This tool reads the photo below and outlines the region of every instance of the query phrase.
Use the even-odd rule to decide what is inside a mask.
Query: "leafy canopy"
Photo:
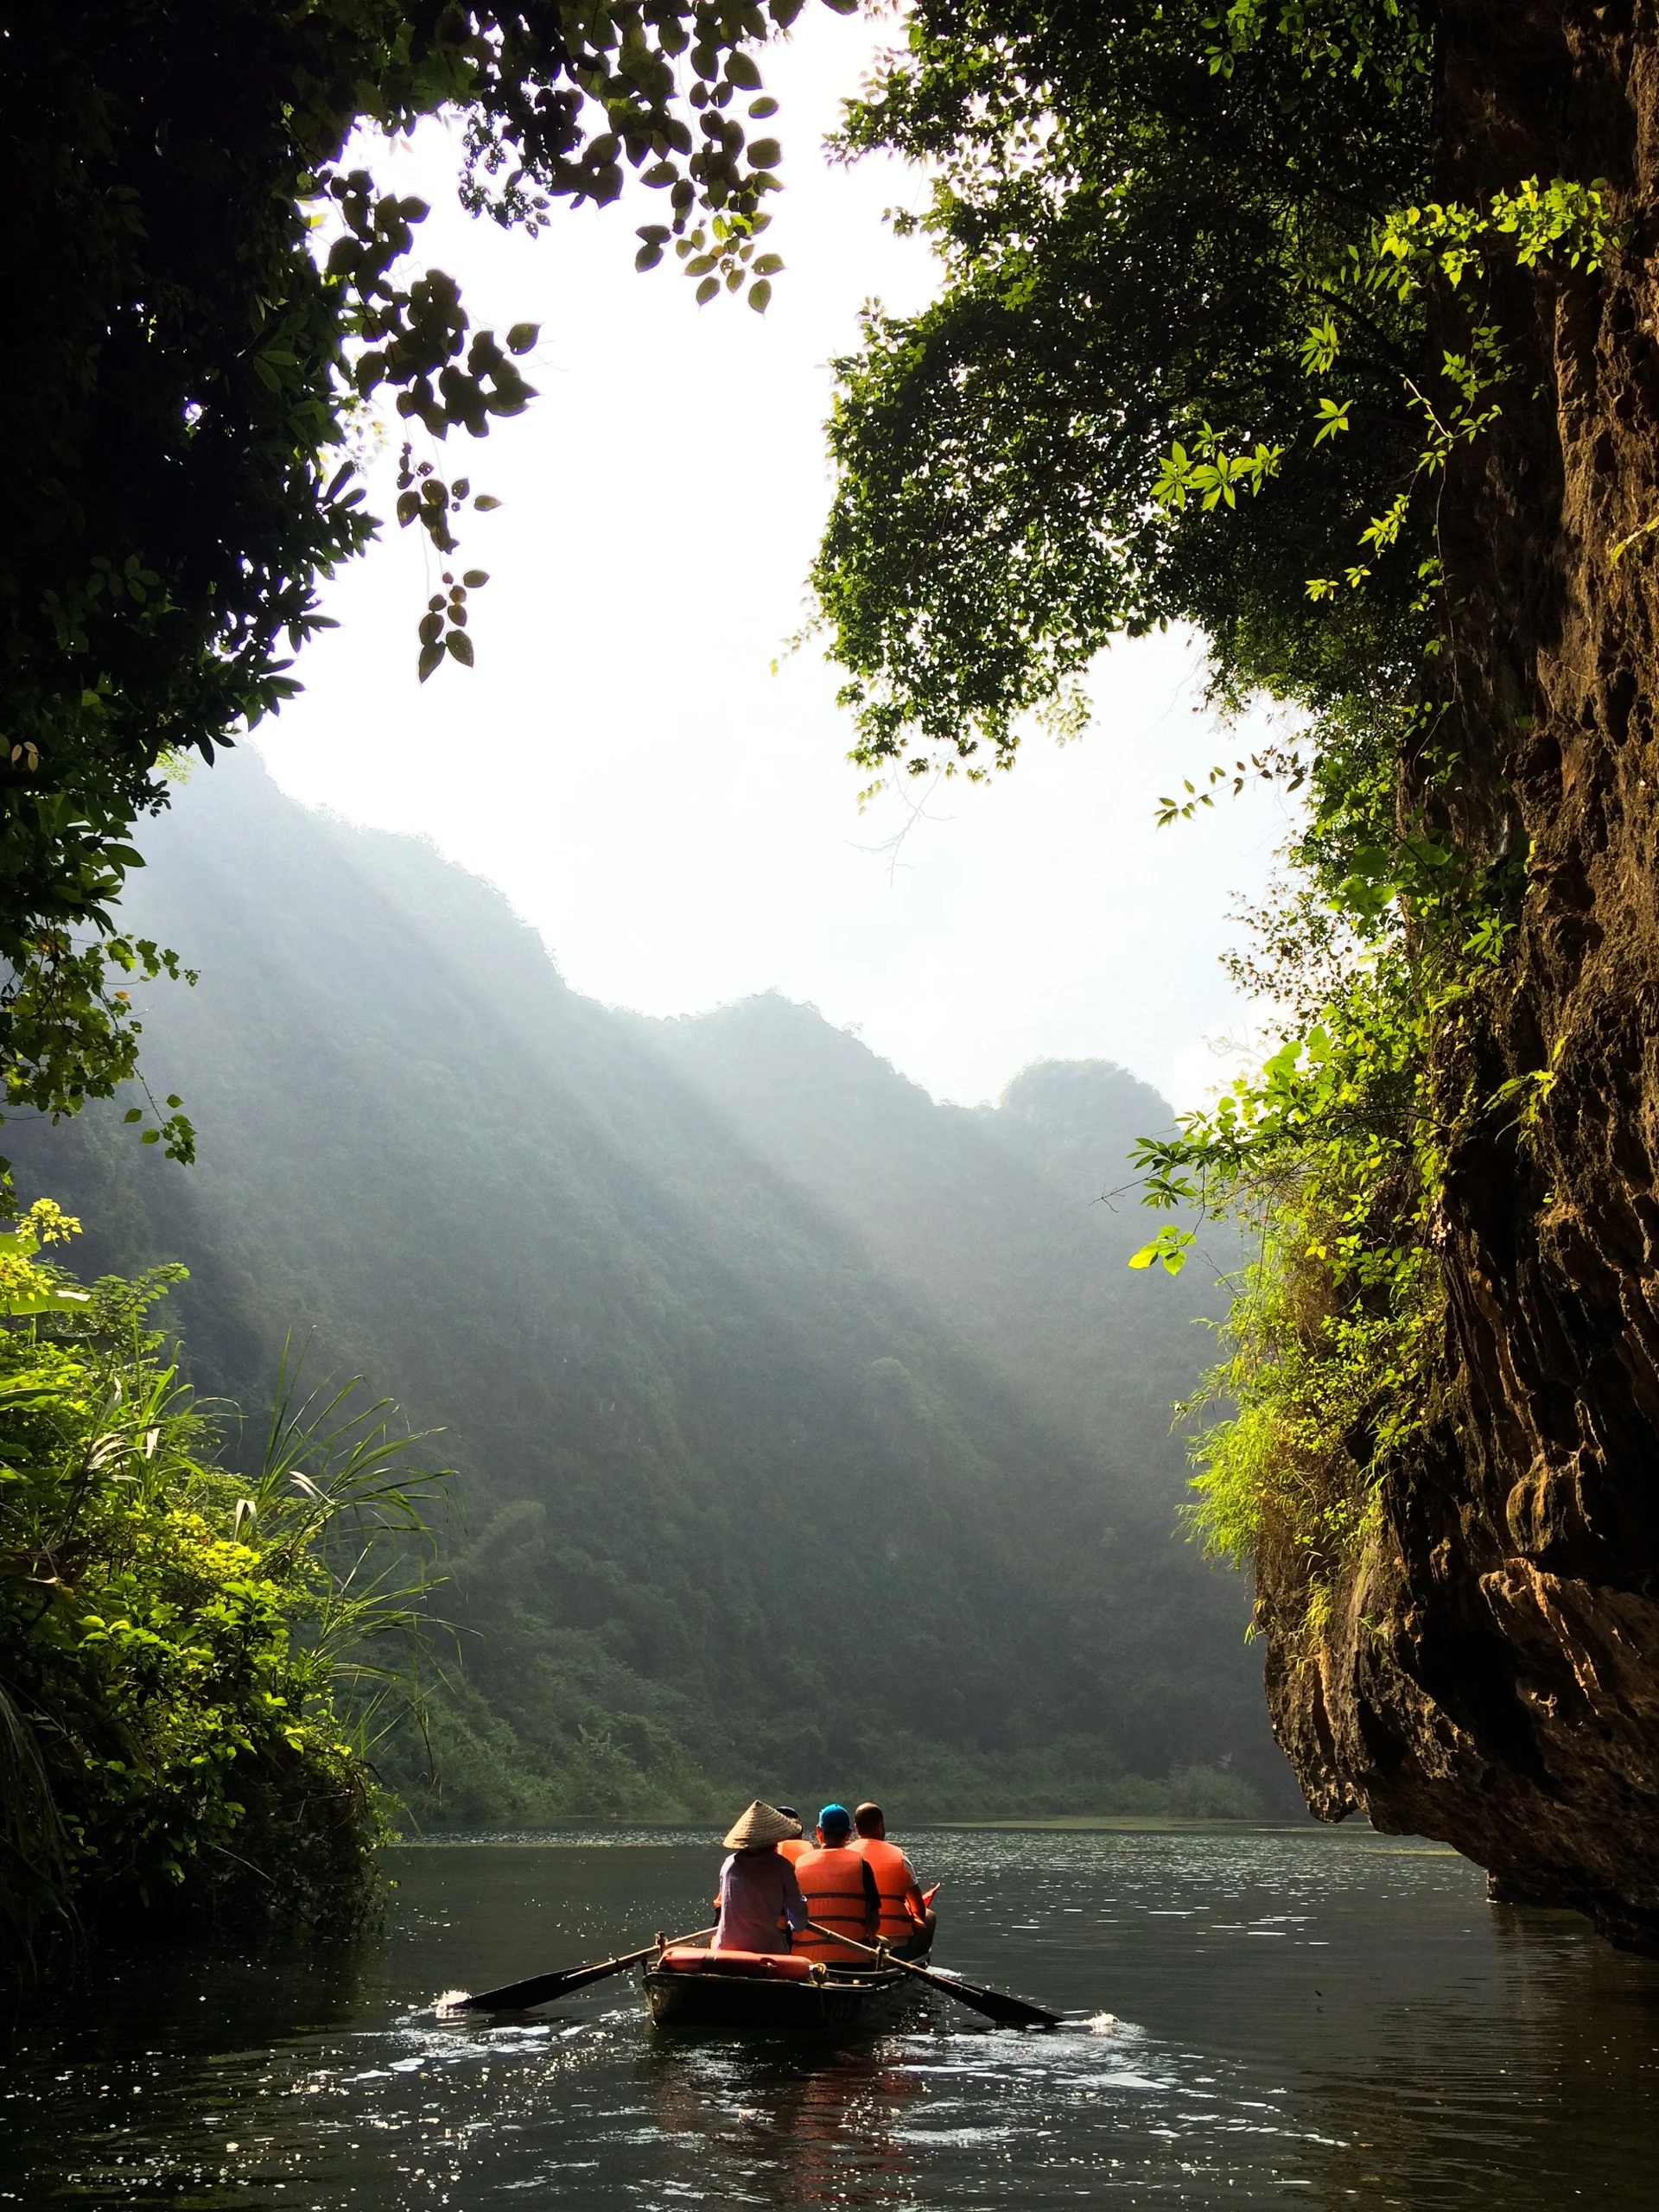
[[[1185,620],[1210,636],[1221,696],[1235,702],[1258,687],[1324,703],[1364,680],[1404,681],[1428,633],[1414,561],[1404,558],[1332,607],[1309,600],[1307,581],[1345,568],[1379,501],[1410,479],[1421,434],[1402,380],[1422,365],[1422,295],[1355,283],[1379,216],[1421,195],[1428,157],[1429,97],[1414,13],[1356,7],[1385,67],[1314,67],[1297,38],[1257,35],[1251,10],[1234,10],[1219,47],[1216,0],[1109,0],[1103,5],[918,0],[902,48],[848,118],[846,151],[886,147],[934,166],[938,176],[922,225],[943,257],[944,296],[915,318],[869,315],[863,353],[844,361],[830,433],[840,481],[814,579],[868,768],[987,767],[1012,759],[1020,717],[1037,707],[1079,725],[1078,677],[1110,636]],[[1414,515],[1408,535],[1422,557],[1424,525]]]

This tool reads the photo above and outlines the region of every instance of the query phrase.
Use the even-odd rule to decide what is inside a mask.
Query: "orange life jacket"
[[[871,1922],[866,1862],[859,1850],[844,1846],[808,1848],[795,1860],[795,1872],[812,1920],[858,1942],[869,1942]],[[793,1954],[812,1959],[853,1963],[865,1962],[863,1955],[806,1930],[795,1935]]]
[[[875,1878],[880,1903],[880,1937],[895,1945],[910,1941],[924,1918],[919,1891],[915,1886],[902,1850],[884,1840],[858,1838],[853,1847],[870,1867]]]
[[[775,1847],[779,1855],[787,1859],[793,1865],[804,1853],[814,1847],[804,1837],[782,1840]]]

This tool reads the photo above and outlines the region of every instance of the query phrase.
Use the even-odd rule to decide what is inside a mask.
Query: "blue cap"
[[[845,1807],[837,1802],[832,1802],[824,1806],[818,1815],[817,1825],[824,1833],[849,1832],[853,1825],[851,1815]]]

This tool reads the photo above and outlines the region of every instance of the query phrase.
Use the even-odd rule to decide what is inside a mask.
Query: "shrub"
[[[385,1404],[352,1410],[356,1386],[301,1399],[297,1369],[286,1361],[260,1469],[251,1479],[222,1464],[220,1426],[196,1401],[143,1317],[183,1268],[82,1287],[36,1255],[79,1227],[45,1200],[0,1239],[0,1910],[15,1962],[30,1961],[51,1933],[86,1928],[115,1908],[186,1908],[241,1923],[334,1929],[361,1919],[372,1893],[372,1851],[385,1826],[369,1760],[377,1701],[401,1672],[377,1658],[382,1638],[416,1635],[427,1556],[419,1499],[435,1477],[414,1472]]]

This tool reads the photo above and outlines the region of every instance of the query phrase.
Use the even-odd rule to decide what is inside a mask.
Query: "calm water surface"
[[[0,2205],[479,2209],[485,2207],[1049,2208],[1100,2199],[1159,2206],[1401,2205],[1549,2212],[1580,2202],[1648,2208],[1659,2202],[1659,1964],[1615,1955],[1570,1916],[1489,1909],[1478,1871],[1435,1847],[1313,1828],[1306,1832],[921,1833],[909,1839],[925,1881],[944,1877],[940,1962],[1067,2009],[1068,2026],[1049,2036],[1015,2036],[929,1996],[880,2033],[834,2045],[690,2037],[651,2029],[632,1979],[603,1983],[553,2014],[496,2025],[439,2019],[430,2000],[701,1924],[718,1850],[701,1836],[404,1849],[393,1854],[397,1887],[384,1937],[325,1966],[157,1955],[116,1961],[68,1996],[31,2005],[0,2061]]]

